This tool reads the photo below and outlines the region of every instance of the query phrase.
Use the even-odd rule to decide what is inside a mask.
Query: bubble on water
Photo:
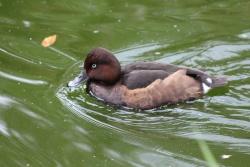
[[[227,159],[231,157],[233,155],[227,155],[225,154],[220,157],[223,159]]]
[[[87,86],[85,85],[82,86],[84,87],[82,88],[87,89]]]
[[[156,55],[160,55],[162,53],[160,52],[155,52],[154,54]]]
[[[99,30],[94,30],[93,32],[94,34],[98,34],[99,32]]]
[[[29,28],[31,26],[31,22],[26,20],[23,20],[23,23],[24,27]]]

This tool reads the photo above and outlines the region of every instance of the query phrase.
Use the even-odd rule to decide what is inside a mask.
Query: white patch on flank
[[[203,93],[205,94],[212,88],[210,87],[206,84],[206,83],[202,83]],[[212,84],[212,79],[211,78],[207,78],[206,81],[210,84]]]
[[[203,84],[202,82],[203,92],[205,94],[212,88],[208,86],[204,83]]]
[[[212,84],[212,79],[211,78],[207,78],[206,81],[210,84]]]

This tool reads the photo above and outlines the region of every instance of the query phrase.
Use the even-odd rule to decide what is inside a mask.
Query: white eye
[[[92,68],[94,69],[98,66],[96,64],[92,64]]]

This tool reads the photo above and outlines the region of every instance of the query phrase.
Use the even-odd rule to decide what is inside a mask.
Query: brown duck
[[[69,82],[68,86],[74,86],[79,84],[83,80],[87,80],[87,91],[96,97],[106,102],[127,107],[139,109],[152,109],[167,104],[172,104],[189,100],[197,99],[206,93],[212,88],[225,85],[227,82],[224,77],[213,77],[200,70],[177,66],[169,64],[165,64],[154,62],[137,62],[121,67],[119,62],[115,56],[109,51],[103,48],[94,48],[87,56],[84,63],[84,72],[73,80]]]

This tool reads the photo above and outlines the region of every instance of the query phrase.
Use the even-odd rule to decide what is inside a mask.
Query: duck
[[[227,78],[220,76],[212,76],[201,70],[169,64],[154,62],[135,62],[122,66],[113,53],[105,48],[98,47],[91,50],[87,55],[84,62],[84,67],[80,75],[68,83],[68,87],[74,87],[80,84],[82,81],[86,81],[86,89],[89,94],[107,103],[119,106],[123,106],[125,107],[144,110],[157,108],[166,105],[175,104],[200,98],[212,88],[223,86],[227,84]]]

